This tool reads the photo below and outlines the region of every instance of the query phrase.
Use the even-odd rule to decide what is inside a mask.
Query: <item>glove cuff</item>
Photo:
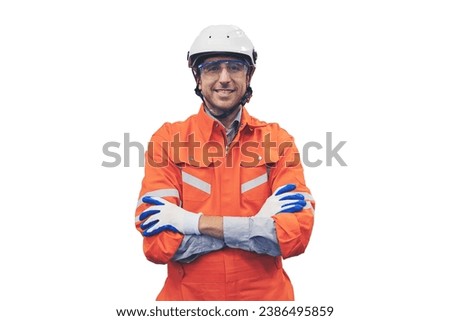
[[[193,213],[188,213],[190,214],[186,216],[183,223],[184,234],[186,235],[191,234],[199,235],[201,234],[198,227],[199,223],[199,220],[201,216],[201,213],[197,214]]]

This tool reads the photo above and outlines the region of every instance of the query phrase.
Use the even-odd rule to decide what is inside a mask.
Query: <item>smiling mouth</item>
[[[235,91],[236,90],[228,89],[215,89],[214,91],[218,93],[231,93]]]

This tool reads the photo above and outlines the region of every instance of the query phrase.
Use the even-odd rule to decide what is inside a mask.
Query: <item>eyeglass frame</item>
[[[248,72],[250,66],[246,60],[236,59],[221,59],[219,60],[211,61],[202,63],[197,66],[199,73],[204,75],[211,76],[219,76],[222,71],[223,66],[221,69],[216,73],[218,74],[212,73],[209,74],[204,72],[204,68],[209,65],[216,64],[220,65],[220,66],[225,63],[226,64],[227,72],[231,75],[237,75],[240,71],[234,72],[228,68],[230,62],[233,63],[238,63],[242,64],[244,68],[242,72],[244,74]]]

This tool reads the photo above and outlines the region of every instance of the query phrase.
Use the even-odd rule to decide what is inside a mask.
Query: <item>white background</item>
[[[278,122],[294,136],[300,147],[311,140],[325,145],[325,132],[332,132],[334,142],[347,141],[340,154],[349,166],[305,167],[306,180],[317,201],[316,225],[306,254],[285,261],[285,268],[294,283],[298,305],[332,305],[335,310],[332,320],[428,319],[448,321],[449,275],[448,197],[449,189],[449,118],[445,112],[450,106],[450,9],[444,1],[279,1],[167,1],[2,1],[0,5],[0,61],[1,153],[0,164],[1,204],[0,246],[1,250],[1,320],[57,319],[66,320],[116,320],[115,308],[144,308],[152,306],[166,275],[165,266],[155,265],[145,260],[141,247],[141,237],[134,227],[134,210],[144,170],[138,166],[137,149],[131,149],[131,167],[102,168],[102,161],[113,161],[103,154],[102,146],[112,140],[123,144],[124,133],[130,133],[131,140],[145,144],[153,132],[165,121],[181,120],[197,111],[201,100],[192,93],[195,85],[186,61],[186,52],[201,29],[211,24],[235,24],[242,28],[252,40],[260,56],[253,82],[254,96],[247,109],[259,119]],[[323,150],[311,154],[311,160],[325,157]]]

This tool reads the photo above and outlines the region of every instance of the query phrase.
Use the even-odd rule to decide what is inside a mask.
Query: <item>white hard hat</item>
[[[257,54],[251,41],[240,28],[232,25],[213,25],[202,30],[193,43],[188,53],[188,66],[191,68],[196,66],[197,60],[202,57],[214,54],[229,54],[243,56],[253,66],[255,65]]]

